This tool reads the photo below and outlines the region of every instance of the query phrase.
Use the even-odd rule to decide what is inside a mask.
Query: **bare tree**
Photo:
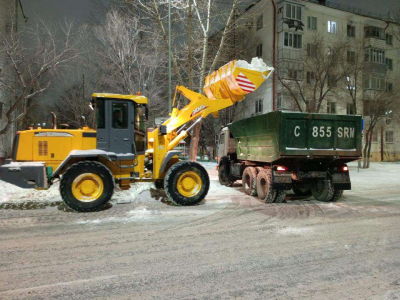
[[[220,7],[220,9],[211,9],[218,5],[217,1],[213,0],[200,1],[194,0],[181,1],[179,6],[175,5],[172,13],[174,33],[174,38],[171,46],[174,52],[171,55],[175,78],[178,84],[183,84],[187,81],[190,88],[197,89],[201,94],[204,83],[204,79],[210,69],[210,72],[215,68],[221,57],[226,41],[226,37],[229,33],[234,14],[238,5],[239,0],[233,0],[231,6],[227,9]],[[168,34],[166,27],[167,1],[141,1],[139,0],[137,6],[149,20],[153,21],[154,26],[158,29],[165,43],[165,48],[168,49]],[[210,57],[209,46],[209,39],[211,32],[216,27],[220,27],[224,28],[223,33],[218,44],[218,47],[212,57]],[[196,160],[198,146],[200,134],[201,122],[194,128],[190,144],[190,160]],[[187,46],[183,41],[188,41]],[[198,82],[198,84],[193,84],[193,82]]]
[[[370,164],[370,159],[372,140],[373,133],[377,125],[382,122],[390,120],[393,116],[397,116],[399,112],[400,98],[398,91],[393,91],[389,92],[385,90],[368,90],[364,92],[364,117],[366,120],[366,130],[365,143],[363,151],[364,160],[363,163],[363,168],[369,168]]]
[[[284,89],[290,96],[299,111],[315,112],[319,112],[323,104],[329,96],[335,95],[340,89],[340,84],[347,76],[349,72],[346,68],[350,68],[350,64],[343,64],[342,62],[347,60],[347,49],[348,42],[339,38],[332,42],[327,42],[319,35],[314,35],[301,50],[291,54],[295,54],[300,56],[298,62],[281,63],[277,69],[277,76],[280,83]]]
[[[94,129],[95,116],[94,112],[89,106],[89,101],[85,98],[84,91],[85,89],[80,82],[76,82],[71,85],[66,87],[63,92],[59,97],[55,105],[55,110],[57,114],[57,119],[58,123],[65,124],[69,125],[69,128],[81,128],[84,126],[88,126]]]
[[[14,19],[10,17],[11,31],[5,34],[0,34],[0,56],[5,57],[5,64],[0,73],[0,92],[7,95],[8,101],[3,109],[3,114],[6,120],[3,127],[0,130],[0,135],[5,134],[11,125],[19,121],[25,116],[28,111],[28,105],[30,100],[44,93],[50,86],[54,77],[58,75],[68,64],[79,55],[76,50],[76,46],[79,41],[80,33],[74,30],[74,26],[72,22],[66,22],[57,27],[41,20],[29,29],[25,28],[14,30],[15,24]]]
[[[120,9],[114,9],[107,13],[105,24],[95,27],[95,35],[99,42],[95,48],[95,56],[96,62],[92,62],[92,66],[95,65],[100,75],[98,86],[103,90],[128,94],[142,93],[151,99],[150,103],[154,114],[154,110],[166,112],[165,106],[160,104],[164,84],[159,79],[159,71],[163,62],[165,61],[165,55],[160,49],[160,40],[139,20],[139,16],[130,10],[124,12]],[[92,53],[89,53],[90,58],[93,59]]]

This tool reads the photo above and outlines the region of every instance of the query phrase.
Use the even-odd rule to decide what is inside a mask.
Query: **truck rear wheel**
[[[256,168],[252,167],[246,167],[244,171],[242,177],[242,185],[246,194],[252,196],[256,196],[257,194],[257,172]]]
[[[309,196],[312,194],[311,191],[310,186],[307,184],[302,183],[298,182],[293,182],[292,185],[292,189],[295,194],[295,195],[300,196]]]
[[[332,201],[331,200],[334,194],[334,188],[332,183],[331,180],[327,179],[328,180],[317,180],[313,182],[311,190],[312,194],[316,200],[326,202]]]
[[[176,163],[169,168],[164,179],[164,188],[168,199],[179,205],[185,206],[198,204],[205,198],[208,192],[210,183],[208,174],[204,167],[195,162],[187,161],[183,161]]]
[[[72,209],[79,212],[90,212],[97,211],[103,208],[106,203],[111,199],[114,191],[114,179],[109,169],[102,164],[96,161],[81,161],[70,166],[61,178],[60,187],[61,196],[66,205]]]
[[[332,202],[336,202],[337,201],[343,196],[343,192],[345,192],[343,190],[339,190],[335,189],[334,193],[330,201]]]
[[[218,176],[220,184],[226,186],[231,186],[235,180],[233,180],[231,176],[229,174],[229,165],[225,163],[221,163],[218,169]]]
[[[259,171],[256,182],[257,192],[259,199],[268,203],[272,203],[276,199],[277,193],[277,191],[273,189],[272,172],[272,171],[268,169],[264,169]]]

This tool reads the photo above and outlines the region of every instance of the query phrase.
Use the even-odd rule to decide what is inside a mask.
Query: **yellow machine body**
[[[128,189],[131,182],[163,179],[170,166],[179,161],[177,156],[170,157],[162,171],[162,165],[167,154],[189,135],[184,129],[178,132],[178,128],[192,121],[196,121],[200,118],[205,118],[210,114],[217,116],[219,110],[226,108],[243,99],[248,94],[260,87],[272,72],[272,68],[267,71],[262,72],[238,67],[236,61],[232,61],[206,77],[204,89],[205,95],[192,91],[182,86],[176,88],[175,103],[177,95],[182,95],[189,100],[188,104],[181,109],[174,107],[168,120],[162,124],[167,132],[160,133],[160,126],[151,132],[147,132],[147,149],[145,153],[136,155],[135,159],[120,160],[116,162],[99,157],[99,161],[108,168],[123,189]],[[77,130],[45,129],[38,128],[19,132],[14,147],[14,160],[18,162],[44,162],[46,167],[57,169],[70,154],[72,150],[88,150],[97,149],[96,131],[85,127]],[[140,95],[125,95],[101,93],[96,93],[91,96],[95,100],[100,98],[107,99],[128,100],[140,104],[148,104],[147,98]],[[93,189],[93,183],[86,183],[82,187],[82,191]],[[146,170],[145,161],[152,161],[152,170]],[[60,176],[68,168],[61,165]],[[78,162],[79,158],[74,158],[71,163]],[[181,182],[188,182],[191,180],[184,180]],[[131,177],[134,172],[135,178]]]
[[[56,169],[59,165],[69,154],[73,150],[85,150],[96,149],[96,131],[86,127],[82,129],[73,130],[51,129],[43,129],[39,128],[31,130],[22,131],[18,132],[18,141],[16,146],[15,144],[15,161],[38,161],[45,162],[46,166],[50,166]]]

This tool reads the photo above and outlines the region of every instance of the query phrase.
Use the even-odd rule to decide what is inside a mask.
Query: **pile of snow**
[[[305,227],[285,227],[279,230],[278,229],[278,234],[287,235],[301,235],[306,234],[312,232],[312,229]]]
[[[236,66],[237,64],[237,67],[243,68],[251,70],[260,71],[260,72],[271,71],[275,69],[267,66],[263,60],[263,59],[256,57],[252,58],[250,65],[247,61],[243,60],[238,60]]]
[[[47,190],[23,189],[11,184],[5,182],[0,180],[0,205],[3,203],[13,203],[15,204],[27,202],[38,202],[42,203],[57,202],[62,201],[59,191],[59,182],[56,183]]]

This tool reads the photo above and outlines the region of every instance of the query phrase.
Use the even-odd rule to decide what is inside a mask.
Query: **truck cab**
[[[218,163],[220,162],[221,158],[227,156],[236,152],[235,140],[234,139],[228,127],[223,127],[219,135],[218,142],[217,151]]]

